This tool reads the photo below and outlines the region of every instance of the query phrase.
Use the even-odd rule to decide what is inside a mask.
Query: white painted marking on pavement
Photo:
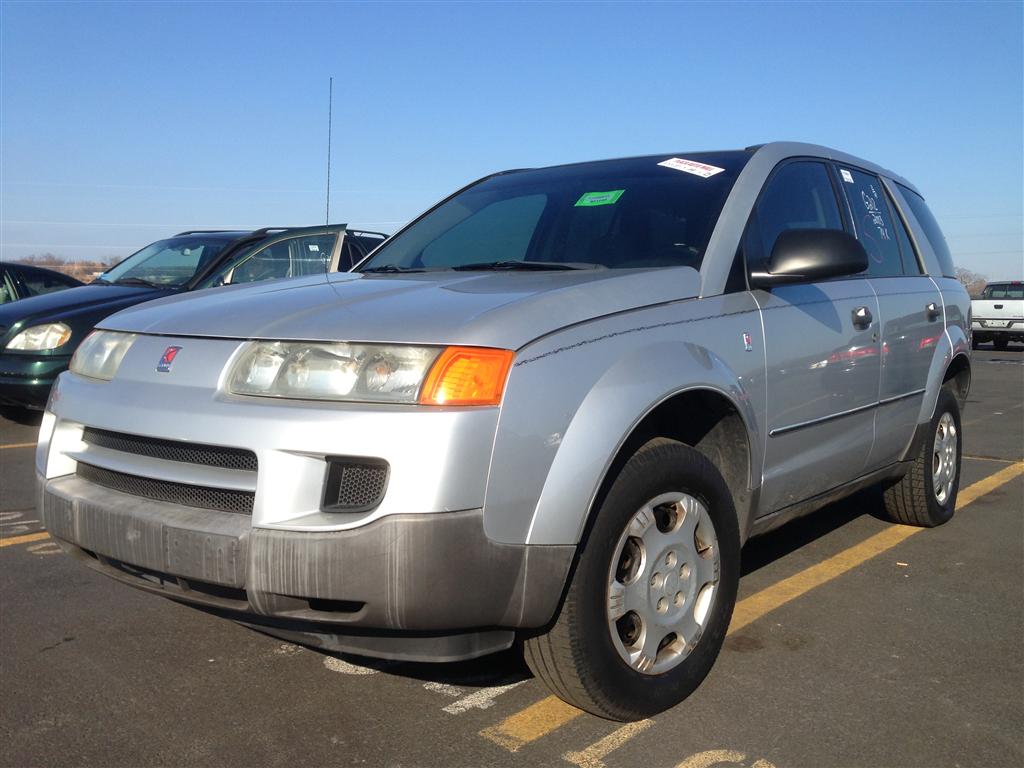
[[[443,708],[446,713],[453,714],[460,714],[473,709],[486,709],[493,706],[495,698],[522,684],[527,681],[520,681],[508,685],[483,688],[462,698]]]
[[[653,725],[653,720],[647,719],[623,726],[581,751],[571,751],[564,754],[563,759],[581,768],[605,768],[604,758],[637,734]]]
[[[324,658],[324,666],[328,669],[342,674],[359,676],[376,674],[381,670],[361,666],[347,662],[337,658],[328,656]]]
[[[458,698],[462,696],[464,692],[461,688],[449,684],[438,682],[427,682],[423,684],[425,690],[439,693],[454,698]]]

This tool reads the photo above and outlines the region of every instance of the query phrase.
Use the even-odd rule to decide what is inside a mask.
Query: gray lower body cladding
[[[467,644],[464,637],[454,645],[469,650],[408,651],[394,650],[394,636],[541,627],[554,615],[574,553],[574,546],[503,545],[486,538],[481,510],[427,514],[392,515],[357,529],[333,532],[301,532],[254,528],[248,515],[194,509],[140,498],[97,486],[73,475],[40,482],[40,508],[46,529],[85,564],[140,588],[223,613],[281,634],[291,631],[309,634],[309,644],[395,658],[468,658],[484,647],[508,645],[511,635],[478,637]],[[380,631],[379,655],[367,634]],[[346,633],[362,639],[346,643]]]

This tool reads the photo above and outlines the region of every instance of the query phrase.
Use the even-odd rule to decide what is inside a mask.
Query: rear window
[[[585,265],[617,269],[683,266],[698,268],[726,197],[750,155],[744,152],[679,156],[702,165],[677,162],[672,166],[658,165],[670,156],[598,162],[503,174],[487,178],[446,201],[381,246],[361,270],[393,267],[419,270],[448,269],[471,265],[516,262]]]
[[[1024,299],[1024,284],[1020,283],[1013,283],[1009,284],[990,284],[982,291],[982,299]]]
[[[903,185],[899,185],[904,197],[925,234],[939,262],[943,277],[955,277],[955,268],[951,253],[937,221],[922,197]]]

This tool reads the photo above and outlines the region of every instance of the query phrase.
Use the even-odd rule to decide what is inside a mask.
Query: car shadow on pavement
[[[883,510],[881,488],[874,487],[863,490],[808,515],[790,522],[773,531],[748,541],[742,551],[741,560],[741,577],[752,573],[843,527],[852,521],[866,514],[881,518]]]

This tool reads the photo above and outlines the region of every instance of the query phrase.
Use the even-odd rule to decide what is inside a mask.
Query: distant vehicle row
[[[9,417],[22,418],[25,409],[42,410],[55,378],[68,367],[73,352],[98,322],[121,309],[162,297],[200,289],[350,269],[387,237],[382,233],[351,230],[343,224],[305,228],[266,228],[253,231],[189,231],[151,244],[117,264],[87,286],[51,271],[19,265],[5,265],[4,285],[17,300],[0,305],[0,410]],[[60,278],[78,287],[58,291]]]

